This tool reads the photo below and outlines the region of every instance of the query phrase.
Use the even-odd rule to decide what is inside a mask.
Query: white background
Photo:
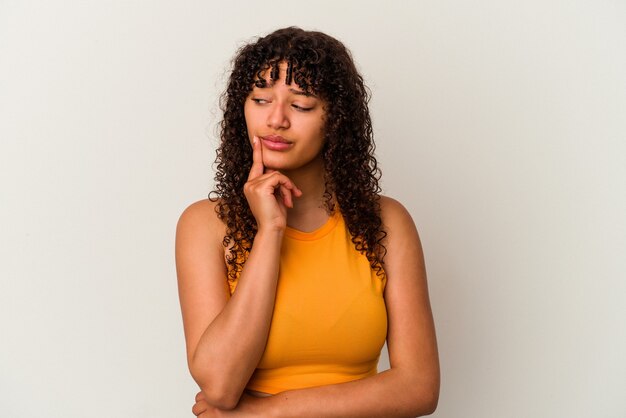
[[[442,365],[442,391],[436,418],[626,417],[625,251],[626,247],[626,4],[622,1],[581,0],[368,2],[362,1],[267,2],[155,1],[0,1],[0,417],[187,417],[196,391],[187,372],[173,258],[174,229],[180,211],[211,190],[218,102],[232,55],[246,41],[288,24],[325,31],[348,44],[373,93],[371,107],[386,192],[408,206],[420,230],[426,255]]]

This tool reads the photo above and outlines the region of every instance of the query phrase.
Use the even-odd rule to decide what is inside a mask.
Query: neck
[[[305,231],[311,231],[322,225],[328,218],[324,202],[325,183],[324,178],[325,171],[323,161],[320,157],[303,167],[298,168],[297,170],[287,171],[283,173],[292,180],[299,189],[303,192],[301,197],[293,199],[293,208],[288,208],[287,219],[287,223],[291,227]]]

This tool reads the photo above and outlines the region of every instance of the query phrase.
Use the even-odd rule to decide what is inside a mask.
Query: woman
[[[322,33],[286,27],[242,48],[236,57],[223,103],[224,116],[217,158],[216,196],[190,205],[181,216],[177,229],[176,258],[189,368],[200,389],[192,410],[199,417],[401,417],[431,414],[436,407],[439,389],[439,364],[421,246],[413,221],[403,206],[391,198],[380,196],[367,91],[347,49],[338,41]],[[391,369],[378,374],[375,366],[386,338]]]

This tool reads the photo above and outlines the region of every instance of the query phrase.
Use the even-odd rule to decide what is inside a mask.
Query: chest
[[[386,310],[383,296],[384,280],[373,272],[366,257],[355,250],[351,242],[339,237],[335,243],[330,237],[322,242],[287,242],[283,247],[275,306],[266,349],[259,365],[260,368],[274,368],[306,364],[360,364],[373,361],[377,358],[386,338],[387,324]]]

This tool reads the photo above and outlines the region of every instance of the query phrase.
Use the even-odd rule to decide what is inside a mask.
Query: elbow
[[[211,391],[208,391],[203,388],[201,388],[205,396],[206,401],[212,406],[220,410],[233,410],[237,405],[239,401],[240,397],[231,393]]]
[[[438,394],[431,398],[427,399],[422,406],[423,406],[423,414],[421,415],[429,415],[433,414],[436,410],[438,405]]]
[[[206,402],[213,407],[222,410],[231,410],[235,408],[239,402],[242,394],[242,390],[238,390],[233,384],[228,385],[229,379],[225,379],[216,378],[212,379],[205,375],[207,373],[200,373],[192,368],[190,368],[191,375],[200,388],[204,397]]]
[[[437,407],[438,403],[438,396],[430,397],[420,393],[420,396],[416,396],[412,401],[409,408],[406,412],[407,416],[416,417],[428,416],[434,413]]]
[[[416,408],[417,416],[424,416],[433,414],[436,410],[438,405],[439,399],[439,386],[437,386],[429,389],[428,391],[420,393],[420,396],[416,398],[420,400],[416,403]]]
[[[239,402],[241,395],[242,394],[231,389],[210,384],[202,384],[198,382],[198,383],[206,401],[211,406],[220,410],[233,410]]]
[[[408,408],[407,413],[413,417],[418,417],[430,415],[436,411],[439,401],[440,385],[439,376],[434,377],[418,378],[413,377],[404,383],[404,387],[410,387],[413,389],[407,392],[406,404]]]

